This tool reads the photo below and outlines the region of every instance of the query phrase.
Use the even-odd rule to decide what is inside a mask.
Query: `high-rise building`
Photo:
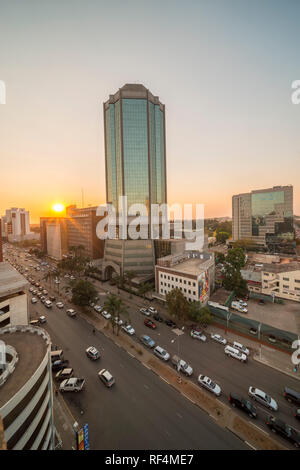
[[[3,223],[2,231],[7,239],[12,242],[21,241],[29,239],[35,238],[35,234],[30,231],[29,211],[27,211],[23,208],[12,208],[7,210],[5,215],[2,219],[2,225]]]
[[[103,104],[104,116],[106,179],[106,202],[113,204],[118,214],[124,209],[118,205],[120,196],[127,196],[127,210],[133,204],[144,204],[149,210],[152,204],[162,204],[167,202],[166,173],[165,106],[150,91],[140,84],[126,84]],[[154,277],[155,255],[153,240],[145,240],[115,239],[106,241],[103,265],[103,275],[106,279],[111,277],[112,273],[123,274],[129,271],[134,272],[145,279],[145,275]],[[149,224],[151,215],[148,211]],[[116,237],[117,239],[119,235],[118,229]]]
[[[127,196],[128,207],[136,203],[144,204],[148,207],[155,203],[159,204],[167,202],[166,181],[166,150],[165,127],[165,106],[160,102],[158,97],[153,94],[141,84],[126,84],[121,88],[104,103],[105,151],[106,173],[106,195],[107,203],[112,203],[118,212],[118,202],[120,196]]]
[[[46,253],[53,258],[57,260],[61,260],[68,252],[68,240],[67,223],[65,217],[40,217],[40,235],[41,247],[42,251]]]
[[[233,196],[232,201],[232,231],[233,241],[246,239],[257,245],[268,248],[274,251],[289,251],[294,249],[293,206],[293,186],[276,186],[270,189],[256,190],[251,192]]]

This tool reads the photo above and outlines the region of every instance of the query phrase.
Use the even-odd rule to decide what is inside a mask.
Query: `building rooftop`
[[[4,342],[15,349],[18,355],[18,361],[16,364],[14,372],[10,374],[5,382],[0,387],[0,409],[21,389],[38,368],[42,361],[47,351],[47,339],[50,345],[50,338],[46,332],[40,328],[31,326],[29,327],[4,328],[0,329],[0,340]],[[5,334],[4,331],[11,331]]]
[[[178,255],[171,255],[161,258],[157,261],[157,265],[169,269],[174,269],[179,272],[187,274],[195,275],[199,274],[208,268],[210,264],[214,261],[214,255],[206,252],[200,253],[198,252],[193,254],[186,252]]]
[[[10,263],[4,262],[0,262],[0,298],[12,294],[14,294],[24,289],[28,283],[25,277],[22,276],[17,270],[12,267]]]

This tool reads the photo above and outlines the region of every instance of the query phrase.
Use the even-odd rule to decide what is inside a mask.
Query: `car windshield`
[[[267,395],[265,395],[265,398],[268,403],[272,402],[271,401],[271,397]]]

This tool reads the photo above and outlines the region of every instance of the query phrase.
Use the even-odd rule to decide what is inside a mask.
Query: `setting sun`
[[[55,212],[62,212],[64,209],[65,208],[63,204],[59,203],[57,203],[53,205],[52,208]]]

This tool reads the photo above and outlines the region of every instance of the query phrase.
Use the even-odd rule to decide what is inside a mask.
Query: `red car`
[[[150,328],[155,329],[156,329],[156,325],[151,319],[147,318],[144,321],[144,325]]]

